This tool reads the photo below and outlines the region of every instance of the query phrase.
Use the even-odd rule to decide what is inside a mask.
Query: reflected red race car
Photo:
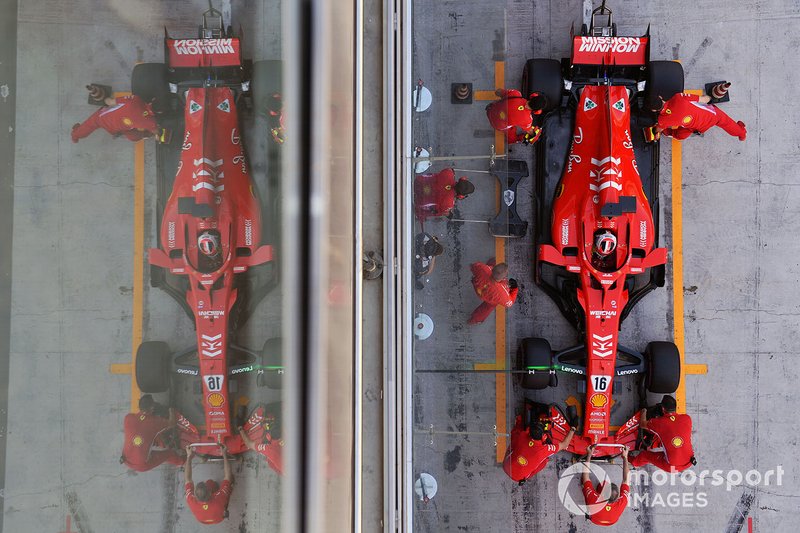
[[[590,443],[600,444],[594,455],[600,457],[619,454],[619,445],[634,446],[639,420],[635,413],[615,434],[611,429],[612,390],[628,375],[639,378],[639,392],[674,393],[680,382],[680,353],[672,342],[650,342],[643,353],[617,343],[621,323],[638,301],[653,289],[664,285],[667,249],[658,247],[658,186],[659,144],[645,141],[642,130],[656,120],[647,102],[662,96],[665,100],[683,89],[683,70],[678,62],[649,60],[649,31],[642,37],[618,37],[609,13],[609,25],[582,29],[581,35],[573,35],[572,57],[562,60],[530,59],[523,74],[524,92],[546,94],[549,106],[543,124],[543,140],[537,144],[536,203],[537,218],[535,273],[536,283],[553,299],[564,316],[575,326],[582,338],[578,345],[554,352],[545,338],[525,338],[520,345],[523,388],[540,389],[558,384],[558,374],[573,374],[586,381],[578,390],[585,394],[579,429],[568,450],[582,455]],[[554,419],[554,440],[559,440],[567,431]]]
[[[282,369],[279,339],[269,339],[260,353],[237,344],[237,329],[252,314],[257,303],[274,284],[274,271],[266,268],[273,260],[273,246],[264,243],[263,206],[248,166],[241,123],[254,102],[251,84],[262,81],[267,71],[242,59],[240,40],[221,27],[221,19],[218,28],[201,27],[199,39],[164,39],[166,64],[140,64],[133,70],[132,91],[153,103],[161,122],[174,132],[172,144],[158,146],[159,180],[159,247],[148,250],[152,285],[163,289],[179,303],[193,321],[196,329],[196,345],[174,353],[165,342],[143,342],[138,350],[135,364],[137,385],[144,392],[170,392],[173,406],[179,393],[178,380],[191,380],[189,407],[182,408],[179,424],[181,443],[202,446],[198,451],[208,455],[220,455],[219,444],[225,444],[231,454],[247,450],[236,428],[241,424],[257,443],[263,435],[259,407],[243,414],[241,407],[247,404],[238,397],[249,377],[258,374],[258,382],[279,388]],[[202,405],[202,414],[188,412],[196,405]]]

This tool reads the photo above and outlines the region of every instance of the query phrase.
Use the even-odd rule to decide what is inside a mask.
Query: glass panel
[[[281,244],[283,176],[281,170],[284,130],[282,2],[200,2],[20,2],[2,1],[2,75],[2,201],[11,204],[0,213],[10,238],[2,240],[3,282],[11,281],[0,297],[3,326],[10,324],[9,346],[0,348],[0,403],[2,442],[5,474],[0,473],[4,531],[197,531],[198,522],[222,521],[221,531],[263,531],[281,526],[282,450],[281,382],[283,378]],[[184,497],[184,456],[187,445],[195,454],[191,471],[194,496]],[[234,484],[225,516],[226,487],[221,443],[226,445]],[[204,498],[200,481],[215,480],[222,492]]]

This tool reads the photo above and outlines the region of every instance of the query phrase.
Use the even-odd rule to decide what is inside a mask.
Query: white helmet
[[[214,257],[219,254],[219,237],[209,231],[205,231],[198,236],[198,248],[203,254],[210,257]]]
[[[610,231],[606,230],[597,234],[595,238],[595,252],[601,256],[607,256],[615,250],[617,243],[616,236]]]

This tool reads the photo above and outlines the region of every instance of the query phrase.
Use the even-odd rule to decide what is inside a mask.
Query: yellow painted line
[[[680,358],[681,377],[679,386],[676,393],[677,412],[685,413],[686,400],[685,396],[686,390],[684,342],[685,336],[683,288],[682,222],[682,147],[680,141],[672,138],[672,159],[671,163],[672,185],[672,216],[673,260],[673,305],[674,327],[674,341],[679,350]]]
[[[475,370],[506,370],[506,307],[498,306],[495,311],[496,339],[495,359],[494,363],[479,363],[472,365]],[[507,381],[508,377],[505,372],[495,374],[496,393],[495,397],[496,429],[498,434],[507,434]],[[495,62],[494,73],[495,90],[504,88],[504,62]],[[503,435],[497,435],[496,459],[499,464],[503,461],[507,445],[507,438]],[[495,238],[495,259],[497,263],[505,262],[505,238]],[[494,141],[495,153],[500,154],[505,152],[505,135],[501,132],[495,131],[495,137]],[[495,100],[497,97],[494,91],[475,91],[474,96],[476,100]],[[501,198],[501,190],[499,182],[496,182],[496,209],[499,209]]]
[[[137,350],[142,341],[143,314],[144,248],[144,141],[138,141],[134,146],[134,233],[133,256],[133,295],[132,342],[131,369],[135,368]],[[141,395],[135,376],[135,372],[131,372],[131,412],[138,412],[138,401]]]
[[[121,364],[111,364],[109,367],[109,372],[112,374],[122,375],[127,374],[132,374],[132,365],[129,363],[123,363]]]
[[[498,98],[496,95],[494,90],[478,90],[473,93],[475,100],[482,101],[490,101],[495,100]]]
[[[708,366],[705,364],[689,364],[685,366],[685,374],[698,375],[703,375],[707,374],[708,370]]]
[[[132,351],[130,363],[112,364],[108,368],[111,374],[131,376],[131,398],[130,409],[132,413],[138,412],[138,403],[141,393],[136,382],[134,369],[136,360],[136,353],[142,341],[143,313],[143,292],[144,270],[143,259],[144,247],[144,141],[139,141],[134,144],[134,229],[133,252],[133,292],[132,315]],[[114,97],[129,96],[131,92],[115,92]]]

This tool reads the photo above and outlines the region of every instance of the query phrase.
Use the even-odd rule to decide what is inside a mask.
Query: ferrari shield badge
[[[510,190],[505,190],[503,194],[503,199],[505,204],[509,207],[512,205],[515,199],[515,195],[514,191]]]

